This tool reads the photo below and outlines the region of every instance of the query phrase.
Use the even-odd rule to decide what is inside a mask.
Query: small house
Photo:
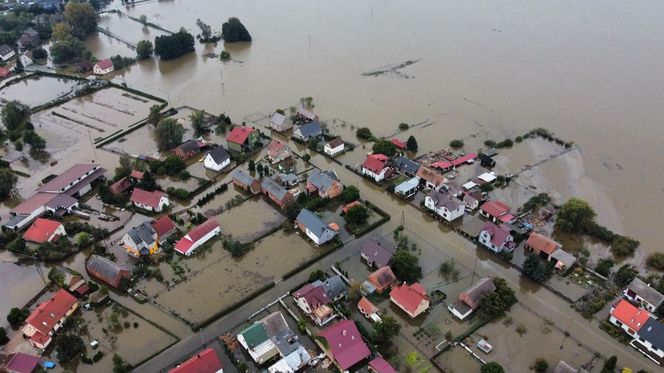
[[[388,362],[381,356],[378,356],[369,362],[368,372],[373,373],[397,373],[393,366]]]
[[[167,196],[163,192],[159,191],[146,191],[142,189],[138,188],[134,188],[130,198],[130,202],[135,206],[142,209],[153,212],[161,212],[164,208],[169,206],[170,202]]]
[[[159,243],[157,234],[152,224],[146,221],[139,225],[131,228],[122,238],[122,244],[127,254],[133,257],[137,257],[151,255],[159,251]]]
[[[388,265],[394,253],[394,248],[388,248],[373,240],[368,239],[362,243],[360,252],[360,256],[362,260],[364,260],[367,265],[372,268],[379,268],[384,267]]]
[[[636,276],[623,292],[624,297],[634,303],[640,304],[650,312],[653,313],[657,312],[664,303],[664,295]]]
[[[440,174],[429,168],[425,167],[419,167],[418,171],[416,172],[416,176],[420,178],[422,184],[427,188],[435,190],[439,190],[443,185],[446,181],[445,177],[441,174]]]
[[[400,174],[411,177],[414,177],[417,173],[420,167],[420,164],[407,158],[403,156],[398,156],[400,157],[395,158],[393,162],[395,168]]]
[[[321,137],[323,134],[323,130],[319,121],[313,121],[306,124],[297,127],[293,132],[294,138],[302,142],[307,142],[313,139]]]
[[[331,240],[336,236],[337,232],[326,224],[317,216],[311,211],[303,208],[298,215],[295,221],[296,226],[303,232],[317,245],[321,245]]]
[[[42,244],[46,242],[52,242],[57,241],[58,238],[67,235],[63,224],[58,221],[51,220],[42,218],[38,218],[23,235],[23,239],[27,241]]]
[[[340,276],[334,276],[323,281],[317,280],[304,286],[293,293],[293,298],[300,309],[314,321],[317,325],[322,326],[331,320],[336,316],[330,304],[342,298],[346,295],[347,291],[345,284]]]
[[[317,120],[318,120],[318,115],[310,111],[303,108],[304,107],[298,107],[296,111],[295,117],[296,117],[298,121],[308,123],[306,122],[311,122]]]
[[[127,280],[131,278],[132,273],[131,269],[127,266],[119,264],[105,257],[96,255],[91,255],[85,266],[87,271],[90,275],[115,288],[119,288],[121,286],[123,279]]]
[[[393,272],[389,266],[384,266],[373,272],[369,275],[367,280],[377,293],[381,294],[392,287],[397,281],[396,277]]]
[[[505,227],[496,225],[487,221],[480,231],[478,240],[481,245],[497,254],[504,252],[512,252],[516,246],[509,229]]]
[[[253,147],[259,142],[259,135],[258,131],[253,128],[247,127],[241,126],[243,127],[234,127],[231,131],[227,138],[228,150],[238,153],[249,151]]]
[[[411,285],[402,284],[393,288],[390,293],[390,298],[391,302],[408,314],[411,318],[415,318],[427,310],[430,305],[430,299],[424,287],[420,283],[415,283]]]
[[[398,149],[402,151],[406,150],[407,146],[405,142],[400,140],[396,138],[392,138],[394,139],[391,139],[391,143]]]
[[[237,336],[237,340],[240,344],[249,354],[254,361],[258,364],[262,364],[279,355],[279,352],[276,345],[269,337],[264,325],[261,322],[257,322],[241,331]]]
[[[341,137],[337,137],[333,139],[324,144],[324,153],[332,157],[336,156],[338,154],[342,153],[345,149],[345,144]]]
[[[319,332],[319,336],[323,337],[329,347],[331,356],[336,364],[342,372],[350,371],[350,369],[371,356],[371,352],[360,334],[354,321],[350,320],[341,320]]]
[[[105,59],[99,61],[93,65],[93,73],[96,75],[104,75],[110,73],[114,71],[114,66],[113,62],[109,59]]]
[[[11,71],[8,69],[4,67],[0,67],[0,79],[3,79],[11,75]]]
[[[128,177],[123,177],[117,181],[110,186],[109,190],[112,194],[116,196],[121,194],[129,189],[134,185],[132,183]]]
[[[292,156],[290,149],[282,142],[277,139],[273,139],[268,145],[267,150],[269,159],[271,163],[278,163],[284,161]]]
[[[17,41],[17,45],[20,50],[25,50],[29,49],[38,45],[40,41],[39,33],[34,29],[30,27],[23,31],[23,32]]]
[[[512,221],[514,217],[510,212],[510,208],[505,203],[501,201],[496,200],[494,201],[488,201],[481,205],[480,210],[480,215],[488,219],[497,224],[504,223],[508,223]]]
[[[261,184],[259,181],[243,171],[238,169],[233,174],[232,181],[234,185],[246,192],[250,192],[253,194],[257,194],[261,192]]]
[[[202,150],[207,146],[205,142],[196,139],[192,139],[186,141],[178,146],[173,150],[174,155],[183,160],[187,160],[201,153]]]
[[[164,215],[152,222],[152,227],[156,233],[157,239],[160,244],[164,242],[175,233],[177,232],[177,228],[175,224],[168,215]]]
[[[651,317],[645,323],[638,333],[638,338],[631,341],[630,345],[638,349],[660,366],[664,364],[664,323],[656,319]]]
[[[451,222],[464,216],[465,210],[465,205],[457,198],[448,193],[441,193],[434,190],[425,197],[425,207],[432,211],[437,215],[441,217],[446,221]]]
[[[495,284],[494,284],[492,278],[486,277],[480,279],[470,287],[459,294],[455,304],[448,306],[448,310],[451,311],[454,316],[461,320],[464,320],[478,308],[482,299],[496,290]]]
[[[539,257],[555,264],[555,268],[563,272],[569,269],[574,265],[576,258],[572,255],[563,250],[561,244],[541,234],[532,231],[524,247],[526,250],[530,251],[539,256]]]
[[[0,46],[0,60],[7,62],[5,61],[7,61],[16,55],[15,50],[11,47],[5,44],[1,45]]]
[[[343,191],[343,185],[338,181],[338,177],[334,171],[321,171],[318,169],[314,169],[309,175],[307,181],[307,193],[316,193],[319,197],[333,199],[340,195]]]
[[[491,169],[496,166],[496,161],[488,154],[484,153],[480,153],[478,156],[480,163],[481,166],[486,168]]]
[[[368,319],[374,322],[377,322],[381,320],[379,314],[379,308],[372,303],[367,298],[363,296],[359,302],[357,306],[359,311]]]
[[[477,193],[473,193],[465,192],[463,196],[463,202],[466,210],[469,211],[473,211],[477,209],[479,207],[480,199],[477,198]]]
[[[287,203],[293,201],[294,199],[293,195],[289,191],[282,187],[279,183],[272,179],[268,178],[264,178],[261,184],[260,188],[262,193],[281,208],[284,208]]]
[[[397,185],[394,189],[394,193],[404,198],[409,198],[415,195],[419,189],[420,181],[420,177],[414,177]]]
[[[380,182],[391,175],[391,169],[387,165],[389,158],[382,154],[372,154],[367,156],[362,166],[362,174],[371,178],[376,182]]]
[[[0,372],[15,373],[34,373],[43,371],[41,364],[43,358],[36,356],[20,352],[15,352],[11,353],[0,353]]]
[[[637,334],[648,320],[650,316],[649,312],[644,308],[640,308],[635,306],[623,299],[619,301],[616,305],[612,306],[610,311],[609,322],[619,327],[629,335],[634,338],[638,338]]]
[[[219,172],[229,166],[231,161],[230,156],[226,150],[223,146],[218,146],[213,149],[205,156],[204,161],[204,167],[215,172]]]
[[[270,127],[274,130],[278,132],[283,132],[288,130],[292,128],[293,124],[290,118],[289,118],[283,113],[275,111],[272,116],[270,122]]]
[[[208,219],[207,221],[194,228],[182,238],[175,243],[175,250],[179,253],[185,256],[189,256],[193,254],[193,252],[211,239],[221,233],[221,228],[217,222],[213,219]]]
[[[21,330],[24,336],[29,339],[32,346],[39,349],[45,349],[52,341],[54,335],[62,326],[68,317],[72,315],[77,310],[79,305],[77,299],[64,289],[60,289],[49,299],[39,304],[35,310],[28,316]]]
[[[297,175],[290,173],[286,174],[282,173],[281,173],[276,175],[275,180],[281,183],[282,186],[290,187],[294,187],[295,186],[299,183],[299,179]]]
[[[213,348],[207,348],[183,362],[179,364],[174,368],[168,371],[168,373],[223,373],[222,365],[218,356]]]

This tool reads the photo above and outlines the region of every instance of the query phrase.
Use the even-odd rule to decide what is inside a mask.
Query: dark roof
[[[53,209],[58,209],[62,208],[67,210],[79,202],[76,199],[66,194],[58,194],[44,205],[47,207]]]
[[[336,137],[328,142],[327,145],[332,148],[335,148],[340,146],[344,144],[344,142],[341,137]]]
[[[401,157],[397,157],[394,161],[395,166],[400,170],[407,173],[416,174],[420,167],[420,166],[417,162],[410,160],[406,157],[400,156]]]
[[[268,192],[268,193],[276,198],[282,202],[286,196],[289,192],[286,189],[282,188],[280,184],[273,180],[269,178],[264,178],[261,184],[261,189]]]
[[[483,227],[480,232],[485,231],[488,233],[491,238],[491,242],[496,246],[501,247],[506,241],[506,240],[510,235],[510,231],[487,221]]]
[[[641,328],[638,332],[639,336],[652,344],[656,348],[662,350],[664,349],[664,324],[653,318],[649,318]]]
[[[319,237],[324,232],[330,228],[317,216],[311,211],[306,209],[302,209],[298,215],[296,219],[298,223],[303,225],[313,233]]]
[[[211,150],[209,154],[214,161],[215,163],[219,164],[224,162],[230,158],[230,156],[226,150],[223,146],[217,146],[217,147]]]
[[[233,174],[233,178],[242,184],[249,186],[256,180],[255,178],[243,171],[238,169]]]
[[[181,144],[177,147],[177,149],[186,154],[193,152],[201,151],[199,150],[206,145],[202,142],[198,140],[193,140],[193,139],[185,142]]]
[[[41,186],[38,190],[40,192],[59,192],[63,189],[69,187],[73,190],[75,185],[84,183],[82,182],[90,183],[103,174],[106,171],[97,164],[76,164],[47,183]],[[74,183],[74,185],[71,186],[69,185]],[[75,190],[78,191],[80,187]]]
[[[28,199],[22,202],[18,205],[11,209],[11,213],[15,214],[24,215],[30,215],[36,210],[46,205],[49,201],[53,199],[56,195],[49,193],[37,193]]]
[[[92,255],[86,264],[86,269],[90,274],[103,281],[115,287],[118,287],[122,278],[131,278],[131,271],[129,267],[114,262],[107,258],[96,255]]]
[[[313,137],[318,136],[322,134],[322,129],[321,125],[318,121],[315,121],[308,123],[297,128],[296,131],[297,132],[303,137]]]
[[[376,263],[378,267],[382,267],[387,265],[393,255],[393,251],[387,248],[382,246],[377,242],[370,239],[363,242],[361,248],[361,253],[368,257],[372,261]]]
[[[150,245],[155,241],[154,237],[156,233],[153,227],[150,223],[146,221],[139,225],[130,229],[127,233],[136,244],[144,243]]]
[[[635,277],[633,281],[629,284],[627,288],[637,294],[649,303],[653,305],[657,308],[664,302],[664,295],[663,295],[648,284],[647,284],[639,278]]]
[[[5,44],[1,45],[0,46],[0,55],[4,56],[12,52],[13,50],[14,49]]]
[[[312,184],[318,189],[324,192],[328,190],[334,184],[338,183],[336,173],[333,171],[329,171],[323,172],[315,168],[310,174],[307,181]]]

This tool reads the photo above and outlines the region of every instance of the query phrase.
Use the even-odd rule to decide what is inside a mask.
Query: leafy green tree
[[[370,141],[374,138],[370,129],[366,127],[363,127],[356,130],[356,137],[362,140],[365,140]]]
[[[410,152],[417,152],[418,150],[418,145],[417,141],[413,135],[411,135],[407,140],[406,145],[406,149]]]
[[[528,277],[540,283],[544,282],[548,280],[552,274],[553,269],[553,265],[550,263],[546,263],[536,255],[529,255],[526,259],[523,266],[523,274]]]
[[[99,17],[94,8],[86,2],[78,2],[70,1],[65,5],[64,12],[64,16],[71,27],[72,36],[73,35],[81,40],[90,34],[96,32]]]
[[[231,57],[230,53],[227,51],[225,50],[220,52],[220,58],[222,61],[226,61],[230,59]]]
[[[85,347],[84,343],[81,337],[71,334],[62,333],[57,336],[55,342],[55,347],[58,357],[61,362],[71,361],[80,355],[84,351]]]
[[[361,205],[356,205],[347,211],[344,217],[347,223],[352,226],[359,226],[366,223],[369,217],[369,213],[367,208]]]
[[[464,146],[464,142],[462,140],[456,139],[454,140],[452,140],[449,145],[453,148],[455,149],[459,149],[463,147]]]
[[[388,157],[392,157],[397,153],[397,149],[395,145],[391,142],[387,140],[379,140],[374,143],[372,149],[374,153],[378,153],[386,155]]]
[[[659,271],[664,271],[664,253],[654,253],[647,258],[646,263],[649,268]]]
[[[256,169],[255,161],[252,158],[248,163],[248,169],[250,172],[254,172]]]
[[[384,352],[386,348],[391,347],[393,338],[399,334],[401,326],[397,320],[392,317],[390,315],[382,317],[381,321],[374,323],[372,329],[371,338],[378,347],[379,350]]]
[[[181,143],[185,131],[182,125],[172,118],[164,118],[159,121],[156,128],[156,137],[158,148],[161,150],[168,150],[172,149]]]
[[[14,306],[10,311],[6,318],[10,325],[14,328],[18,327],[26,320],[30,313],[28,309],[21,309]]]
[[[0,171],[0,199],[4,199],[11,195],[11,193],[15,186],[17,182],[18,178],[11,169],[6,168],[2,168]]]
[[[319,269],[312,271],[309,275],[308,283],[309,282],[313,282],[317,280],[324,281],[326,278],[325,272]]]
[[[142,40],[137,43],[136,49],[137,57],[135,57],[139,60],[147,59],[151,57],[152,57],[153,52],[154,50],[152,42],[148,40]]]
[[[495,291],[487,295],[479,301],[479,314],[485,319],[492,319],[502,315],[511,308],[511,307],[517,300],[514,292],[507,284],[503,278],[496,277],[492,279],[496,287]]]
[[[113,359],[113,373],[127,373],[131,371],[132,366],[123,359],[120,355],[116,354],[114,354]]]
[[[149,110],[150,110],[148,117],[148,122],[156,126],[158,124],[162,117],[161,110],[159,105],[152,105]]]
[[[409,125],[410,124],[406,123],[403,122],[398,125],[399,130],[404,131],[408,130],[409,129]]]
[[[198,110],[200,111],[195,111],[191,113],[189,117],[193,128],[196,134],[196,135],[200,135],[204,133],[205,128],[204,128],[206,116],[206,114],[205,110]]]
[[[59,22],[52,25],[52,37],[54,41],[63,41],[71,37],[72,37],[71,31],[71,27],[67,23],[63,22]]]
[[[32,57],[35,59],[46,59],[48,55],[47,51],[43,48],[40,47],[35,49],[32,52]]]
[[[20,55],[16,59],[14,70],[16,73],[20,73],[24,71],[24,66]]]
[[[596,214],[587,202],[577,198],[571,198],[561,206],[556,218],[555,227],[563,232],[574,233],[579,233],[583,232],[589,224],[593,223],[593,220]]]
[[[595,268],[595,271],[601,275],[606,277],[610,274],[611,268],[615,265],[614,261],[609,258],[603,258],[598,261],[598,262]]]
[[[390,265],[395,275],[400,281],[404,281],[408,283],[414,283],[422,277],[422,270],[418,263],[418,258],[405,249],[399,249],[393,256],[390,261]]]
[[[6,344],[9,340],[9,339],[7,336],[7,335],[6,331],[4,327],[0,327],[0,346],[2,346]]]
[[[167,60],[177,58],[187,53],[194,51],[195,40],[193,36],[182,28],[179,32],[171,35],[163,35],[155,37],[154,49],[154,53],[164,60]]]
[[[15,100],[9,102],[2,108],[1,112],[2,122],[6,129],[10,131],[18,128],[26,123],[29,119],[29,111],[27,107],[21,103]]]
[[[360,199],[360,193],[359,189],[355,186],[351,185],[347,186],[345,186],[341,194],[341,198],[343,203],[349,203]]]
[[[548,369],[549,366],[547,361],[543,358],[539,358],[535,360],[533,368],[534,368],[535,372],[540,373],[545,373]]]
[[[616,235],[611,243],[611,253],[615,256],[619,258],[624,258],[633,255],[640,243],[632,238],[620,235]]]
[[[614,281],[618,286],[623,287],[628,285],[636,276],[638,272],[633,266],[628,264],[624,264],[616,272],[614,277]]]
[[[503,373],[505,372],[503,367],[499,364],[495,362],[491,362],[482,366],[480,370],[481,373]]]
[[[603,367],[602,372],[614,372],[615,369],[617,365],[617,356],[613,355],[607,359]]]
[[[75,60],[82,58],[85,50],[86,50],[84,44],[80,40],[73,37],[69,37],[64,40],[53,43],[50,49],[50,52],[54,63],[60,64]]]
[[[234,42],[248,42],[252,41],[252,38],[245,26],[241,22],[238,18],[234,17],[230,17],[227,22],[223,23],[222,28],[222,35],[225,42],[233,43]]]

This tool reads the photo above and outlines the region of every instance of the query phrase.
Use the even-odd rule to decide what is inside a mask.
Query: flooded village
[[[494,15],[494,6],[392,3],[328,4],[287,1],[280,6],[232,0],[221,5],[209,0],[143,1],[36,1],[0,5],[0,106],[2,110],[0,161],[0,372],[423,372],[658,372],[664,362],[664,264],[654,206],[662,204],[661,175],[643,170],[658,163],[659,123],[643,114],[662,115],[650,106],[662,93],[638,100],[629,92],[613,92],[616,86],[641,85],[645,91],[660,78],[631,72],[629,85],[622,74],[597,84],[621,64],[636,63],[625,55],[606,66],[592,63],[612,53],[612,47],[596,46],[595,56],[580,51],[618,15],[602,14],[596,25],[587,25],[582,16],[606,5],[505,4],[504,14]],[[560,43],[577,52],[578,66],[550,65],[551,55],[504,54],[523,41],[517,34],[526,32],[547,46]],[[616,41],[627,50],[656,23],[655,11],[644,6],[627,17],[626,38]],[[618,131],[630,113],[646,136]],[[410,31],[394,29],[404,16],[419,20]],[[492,76],[487,76],[486,52],[493,53]],[[550,39],[535,36],[533,21]],[[547,13],[536,21],[522,18]],[[485,30],[467,26],[478,21]],[[549,86],[537,93],[530,87]]]

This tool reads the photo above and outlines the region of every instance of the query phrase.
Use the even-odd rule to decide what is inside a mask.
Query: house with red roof
[[[637,334],[648,320],[650,316],[649,312],[644,308],[638,308],[622,298],[618,303],[611,307],[609,322],[621,328],[629,335],[636,338]]]
[[[201,153],[201,151],[207,147],[207,144],[200,140],[192,139],[186,141],[178,146],[173,150],[174,155],[183,160],[187,160]]]
[[[499,226],[489,222],[487,222],[480,231],[478,238],[478,240],[481,245],[497,254],[504,252],[512,252],[516,246],[516,244],[508,228],[503,226],[504,225]]]
[[[289,148],[282,142],[277,139],[273,139],[268,145],[267,148],[268,158],[271,163],[276,163],[281,162],[291,157],[291,152]]]
[[[45,349],[52,341],[52,337],[62,325],[68,317],[72,315],[78,308],[78,302],[76,298],[65,290],[61,289],[48,300],[40,304],[28,317],[22,329],[24,336],[30,339],[31,344],[36,348],[41,349]]]
[[[379,313],[380,309],[365,297],[363,296],[359,302],[357,306],[359,311],[368,319],[372,321],[377,322],[381,320]]]
[[[496,200],[485,202],[480,208],[480,215],[488,219],[497,224],[507,223],[513,220],[514,216],[510,212],[510,207],[501,201]]]
[[[163,192],[159,191],[148,191],[138,188],[134,188],[130,198],[130,202],[135,206],[139,208],[154,212],[159,212],[163,211],[164,207],[169,206],[170,202],[167,196]]]
[[[369,362],[369,372],[376,373],[398,373],[383,357],[378,356]]]
[[[550,262],[554,263],[555,268],[561,271],[565,271],[569,269],[574,265],[576,258],[562,249],[562,245],[548,237],[532,231],[524,247],[525,249],[537,254],[541,258]]]
[[[420,178],[420,182],[427,188],[435,190],[439,190],[440,188],[446,181],[445,177],[441,174],[427,167],[422,166],[416,171],[416,176]]]
[[[486,296],[496,290],[495,284],[494,284],[492,278],[486,277],[480,279],[467,289],[459,293],[456,303],[448,306],[448,310],[456,317],[463,320],[475,311],[479,306],[481,300]]]
[[[43,359],[40,357],[19,352],[6,354],[0,353],[0,372],[15,373],[33,373],[41,369],[41,363]]]
[[[371,154],[367,156],[367,157],[362,166],[362,174],[367,176],[375,180],[373,181],[380,182],[391,175],[391,169],[387,165],[389,158],[382,154]]]
[[[430,305],[430,299],[424,287],[420,283],[415,283],[411,285],[404,284],[394,287],[390,293],[390,301],[400,308],[412,318],[416,317],[428,309]]]
[[[259,139],[259,133],[254,128],[241,126],[243,127],[234,127],[231,131],[227,138],[227,149],[239,153],[246,151],[256,144]]]
[[[164,215],[152,222],[152,226],[157,236],[159,243],[162,243],[176,232],[177,232],[177,228],[175,224],[168,215]]]
[[[399,150],[405,150],[406,148],[406,143],[396,138],[392,138],[394,139],[391,139],[391,143],[396,146]]]
[[[23,239],[27,241],[39,244],[56,241],[58,238],[67,234],[62,223],[52,220],[42,218],[38,218],[23,235]]]
[[[3,79],[7,77],[11,74],[11,71],[8,69],[4,67],[0,67],[0,79]]]
[[[186,256],[192,255],[195,250],[217,235],[221,233],[220,225],[212,218],[194,228],[186,235],[176,242],[175,246],[175,250],[179,253]]]
[[[188,359],[169,371],[169,373],[223,373],[222,365],[215,351],[211,348],[207,348]]]
[[[324,337],[330,349],[326,352],[342,371],[348,371],[354,366],[366,359],[371,355],[369,348],[363,340],[353,320],[343,320],[334,324],[319,332],[319,336]]]
[[[389,266],[384,266],[375,271],[368,275],[367,281],[375,291],[380,294],[391,288],[397,281],[396,277],[393,272]]]
[[[93,67],[93,73],[96,75],[104,75],[114,71],[114,66],[113,62],[109,59],[105,59],[97,62]]]
[[[335,301],[344,297],[347,292],[346,286],[340,276],[334,276],[323,281],[317,280],[304,286],[293,293],[293,298],[300,309],[318,325],[322,326],[336,317],[331,304]]]
[[[109,187],[109,191],[114,195],[118,195],[125,192],[126,191],[132,187],[133,185],[129,178],[127,177],[123,177],[114,183]]]

